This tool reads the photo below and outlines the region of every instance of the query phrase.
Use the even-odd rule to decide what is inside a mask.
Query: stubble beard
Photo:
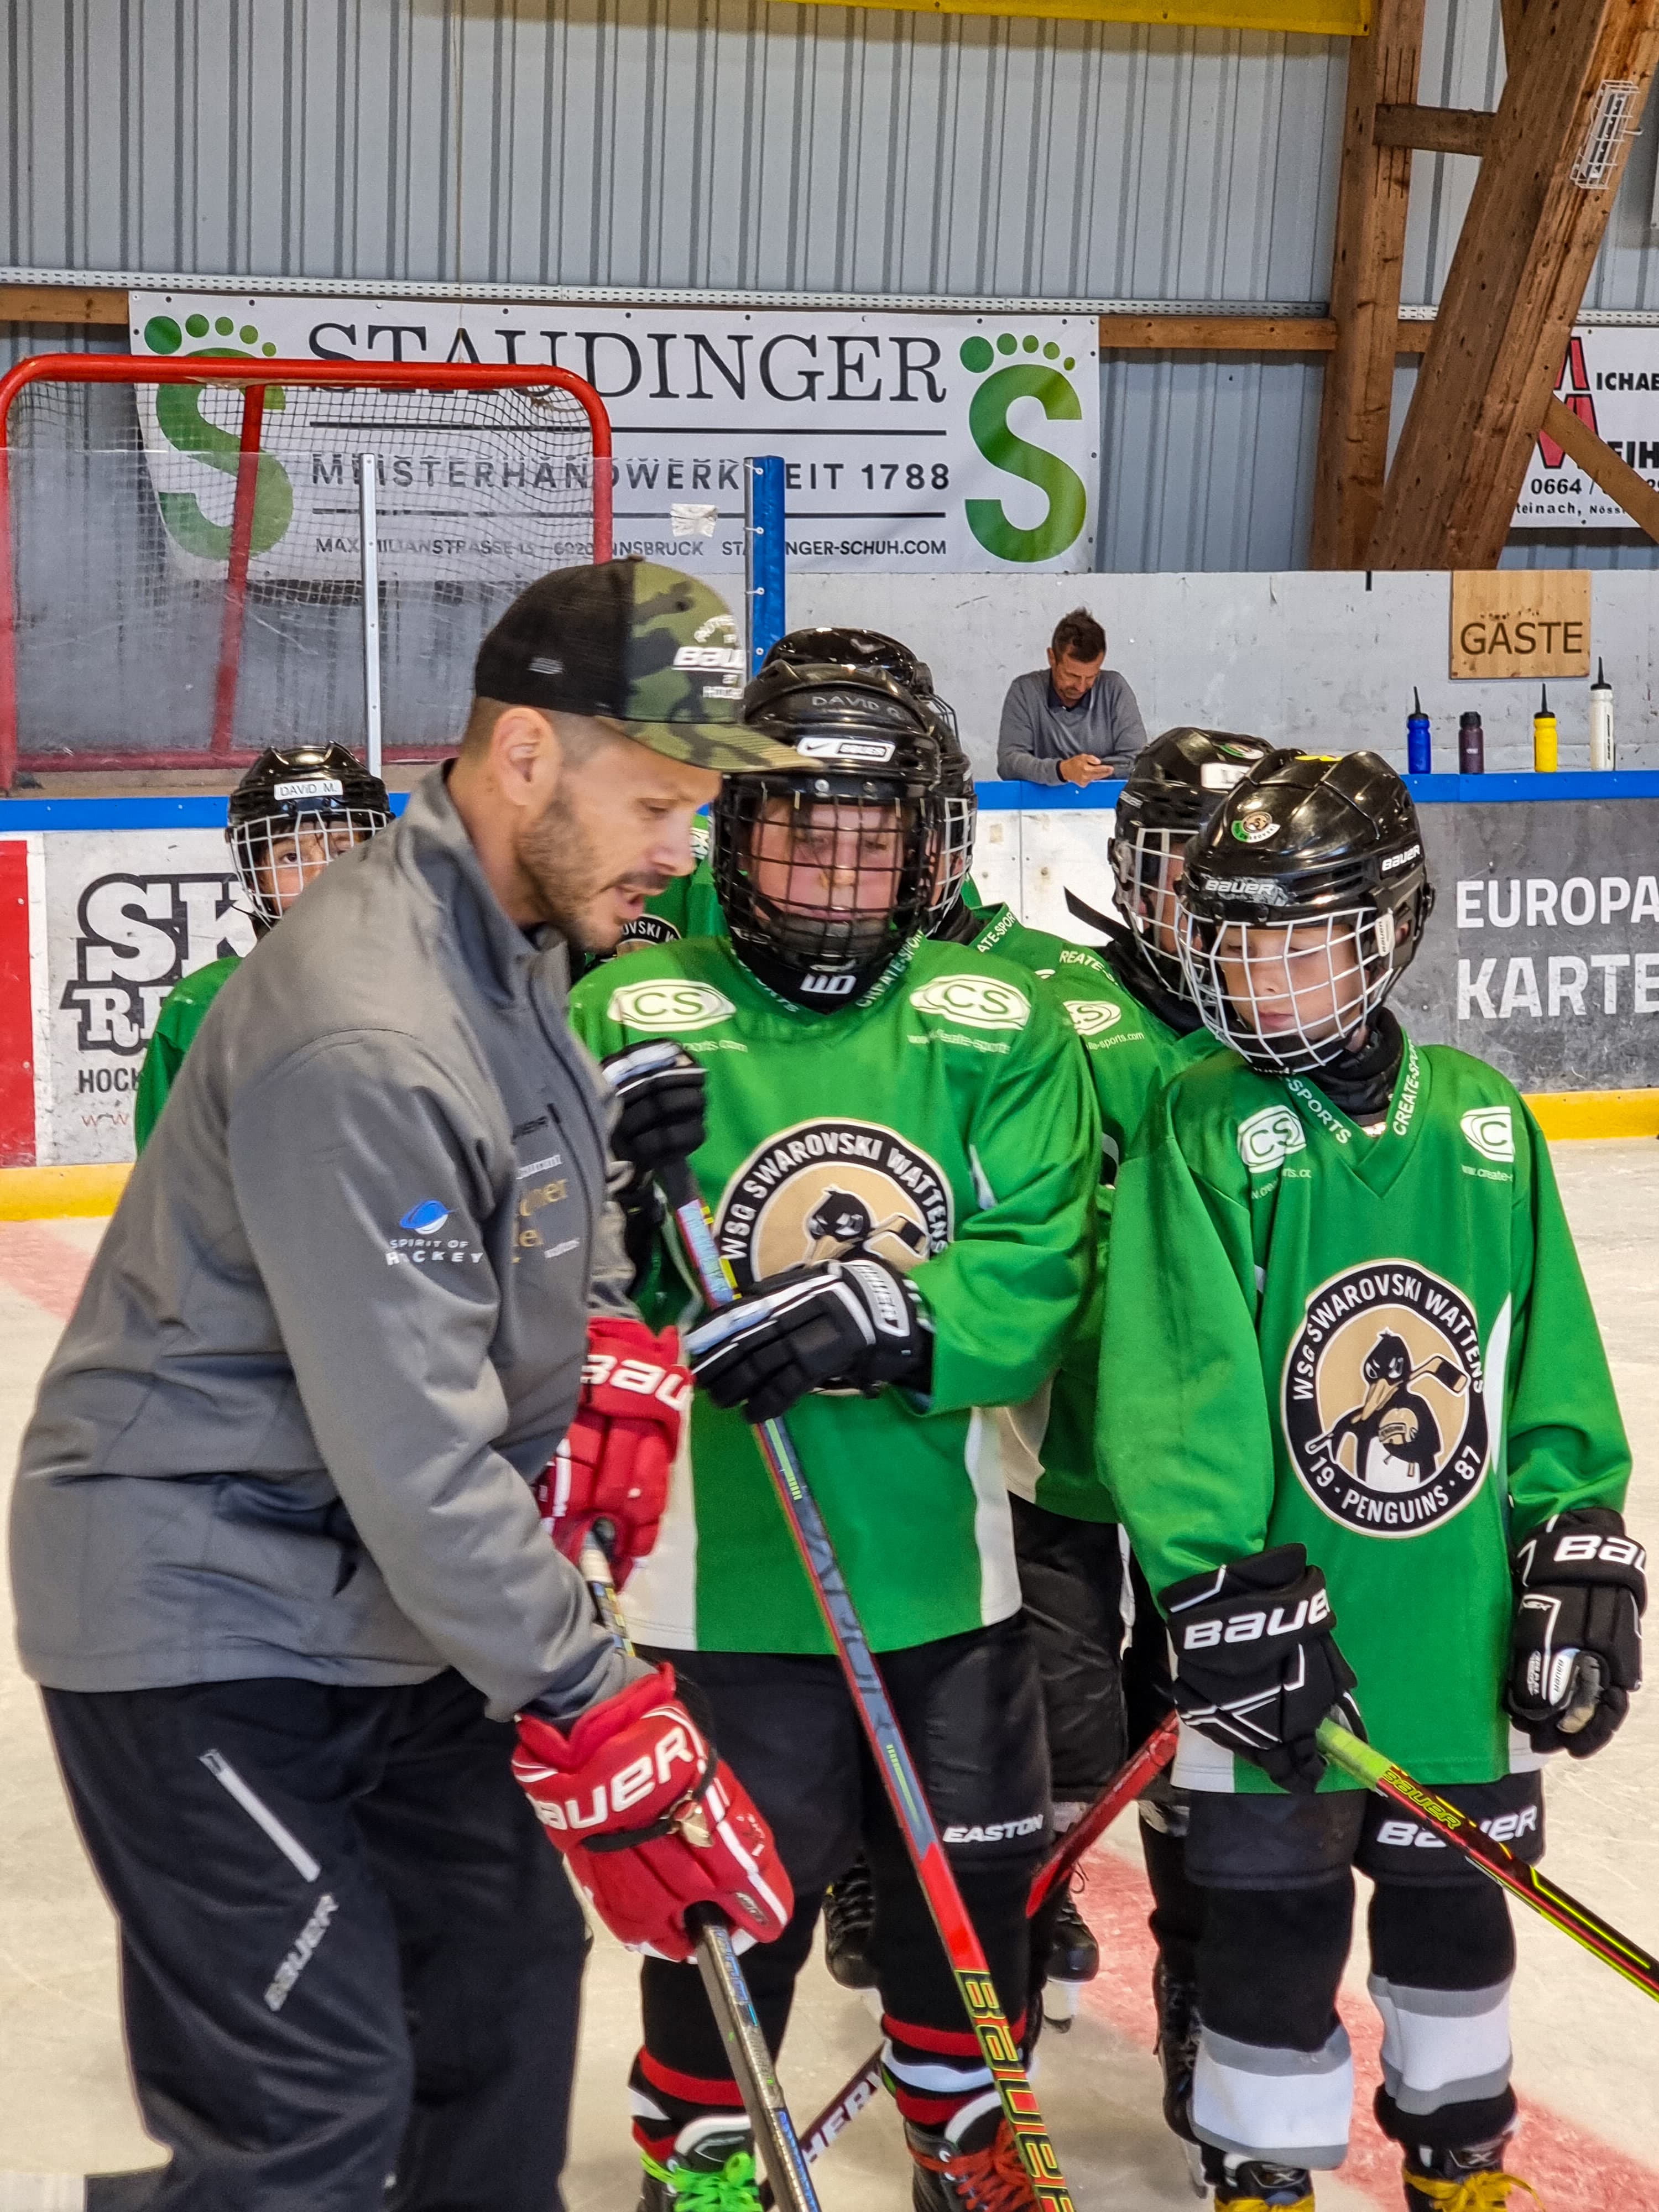
[[[621,926],[592,912],[596,902],[610,890],[638,890],[650,896],[665,889],[668,879],[651,872],[635,871],[607,880],[592,842],[568,801],[562,779],[539,818],[521,834],[516,855],[521,874],[535,902],[539,920],[554,927],[566,939],[589,955],[612,951],[621,939]]]

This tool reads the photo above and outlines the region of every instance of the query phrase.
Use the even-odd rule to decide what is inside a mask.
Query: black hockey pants
[[[1010,1499],[1022,1596],[1041,1671],[1054,1796],[1057,1802],[1086,1802],[1097,1796],[1127,1756],[1124,1692],[1120,1656],[1123,1642],[1121,1547],[1118,1526],[1072,1519],[1014,1497]]]
[[[995,2094],[836,1660],[812,1656],[653,1651],[704,1694],[716,1743],[769,1821],[795,1891],[795,1913],[778,1940],[744,1953],[744,1969],[769,2047],[780,2047],[827,1887],[864,1850],[877,1896],[871,1949],[883,2001],[890,2076],[905,2116],[936,2126],[972,2098]],[[878,1656],[880,1669],[1010,2021],[1018,2033],[1030,1970],[1026,1895],[1048,1834],[1047,1765],[1036,1668],[1024,1622],[1018,1616],[983,1629]],[[659,2156],[691,2117],[739,2105],[723,2039],[709,2009],[697,1967],[647,1959],[641,1973],[644,2044],[632,2076],[636,2137]]]
[[[268,1679],[123,1692],[45,1692],[47,1716],[81,1833],[120,1923],[122,1991],[129,2051],[146,2127],[171,2150],[145,2212],[557,2212],[586,1927],[562,1870],[508,1770],[513,1732],[484,1718],[480,1695],[453,1672],[416,1686],[362,1689]]]

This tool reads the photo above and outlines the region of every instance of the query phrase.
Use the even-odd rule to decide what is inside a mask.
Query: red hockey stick
[[[984,2062],[989,2070],[1032,2190],[1044,2212],[1073,2212],[1072,2200],[1009,2023],[1000,2008],[985,1954],[957,1887],[917,1771],[900,1729],[804,1470],[782,1420],[772,1419],[757,1425],[756,1438],[810,1581],[921,1887],[944,1946]],[[688,1166],[681,1165],[660,1179],[706,1304],[717,1312],[736,1304],[736,1288],[715,1244],[710,1218]]]
[[[1178,1722],[1171,1714],[1111,1779],[1085,1814],[1060,1838],[1034,1877],[1027,1901],[1027,1915],[1033,1917],[1053,1891],[1124,1809],[1173,1758],[1178,1740]],[[814,2161],[848,2123],[872,2100],[881,2082],[880,2046],[810,2123],[799,2147],[807,2161]],[[765,2205],[773,2202],[769,2186],[763,2185],[760,2194]]]

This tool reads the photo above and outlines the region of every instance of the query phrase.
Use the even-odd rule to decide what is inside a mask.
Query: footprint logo
[[[191,313],[181,324],[170,315],[155,315],[144,325],[143,337],[150,350],[159,355],[256,360],[274,356],[278,349],[251,323],[238,326],[231,316]],[[203,386],[161,386],[155,392],[158,425],[169,445],[234,478],[239,465],[239,440],[202,414]],[[228,562],[231,526],[212,521],[192,493],[159,489],[157,495],[165,526],[183,550],[203,559]],[[258,459],[251,546],[253,556],[268,551],[282,539],[293,520],[294,492],[288,473],[274,456],[262,452]],[[280,386],[266,388],[266,410],[284,408],[286,398]]]
[[[1047,517],[1033,528],[1012,524],[999,500],[969,499],[964,503],[967,522],[978,543],[999,559],[1022,563],[1044,562],[1066,550],[1078,539],[1087,517],[1087,489],[1079,476],[1058,455],[1021,437],[1010,428],[1007,416],[1016,399],[1036,398],[1050,421],[1081,421],[1083,409],[1069,375],[1078,364],[1055,342],[1004,332],[994,343],[977,334],[966,338],[960,349],[961,363],[971,374],[983,379],[974,390],[969,413],[969,432],[979,452],[993,466],[1037,486],[1049,501]]]

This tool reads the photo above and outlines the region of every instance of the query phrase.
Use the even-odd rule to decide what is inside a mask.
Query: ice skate
[[[875,1910],[873,1887],[867,1863],[861,1857],[829,1889],[824,1911],[825,1962],[833,1978],[843,1988],[860,1991],[873,1989],[877,1977],[869,1948]]]
[[[1315,2203],[1311,2176],[1307,2170],[1263,2160],[1241,2160],[1206,2149],[1204,2169],[1215,2184],[1214,2205],[1229,2212],[1314,2212]]]
[[[971,2108],[945,2130],[936,2132],[907,2121],[904,2132],[915,2165],[913,2179],[913,2212],[1036,2212],[1036,2200],[1009,2124],[999,2109],[985,2112]]]
[[[1076,2014],[1078,1990],[1097,1976],[1101,1961],[1097,1942],[1080,1912],[1071,1888],[1068,1885],[1054,1922],[1052,1947],[1042,2000],[1044,2022],[1059,2033],[1067,2032]]]
[[[1510,2191],[1522,2191],[1535,2203],[1541,2203],[1530,2184],[1504,2170],[1503,2155],[1509,2138],[1504,2136],[1483,2144],[1420,2154],[1420,2162],[1408,2153],[1401,2167],[1407,2212],[1507,2212],[1511,2202]]]
[[[751,2128],[745,2118],[722,2113],[702,2116],[681,2129],[665,2164],[641,2153],[645,2176],[637,2212],[761,2212]]]

